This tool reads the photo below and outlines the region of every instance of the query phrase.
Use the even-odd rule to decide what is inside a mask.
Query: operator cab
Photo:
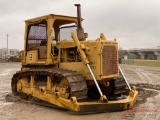
[[[29,57],[27,61],[26,59],[26,62],[31,63],[39,63],[35,61],[41,61],[41,63],[43,63],[42,61],[50,61],[51,64],[52,62],[52,56],[57,56],[58,54],[58,50],[56,47],[56,43],[61,40],[72,40],[70,32],[76,31],[78,22],[76,17],[64,16],[51,14],[49,15],[48,15],[32,19],[26,20],[25,37],[25,46],[24,55]],[[36,60],[33,60],[33,56],[35,56]],[[33,55],[33,51],[35,54],[37,55]],[[83,20],[82,18],[81,20]],[[31,54],[32,52],[32,56]],[[29,54],[31,55],[28,55]]]

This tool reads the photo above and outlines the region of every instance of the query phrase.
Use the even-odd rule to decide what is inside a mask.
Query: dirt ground
[[[99,119],[104,120],[137,120],[160,120],[160,71],[160,67],[147,67],[128,65],[121,65],[122,70],[123,70],[126,77],[131,85],[136,85],[139,92],[139,97],[136,103],[134,108],[131,110],[116,112],[109,112],[93,114],[81,115],[76,114],[70,111],[64,110],[60,110],[32,104],[26,103],[21,102],[10,99],[11,91],[11,84],[10,86],[12,76],[15,72],[16,71],[20,70],[20,63],[0,63],[0,120],[70,120],[74,119],[75,120],[95,120]]]

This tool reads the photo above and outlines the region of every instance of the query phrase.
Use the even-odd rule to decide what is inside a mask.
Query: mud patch
[[[146,102],[147,100],[147,98],[153,97],[159,94],[160,93],[156,90],[160,90],[160,85],[155,85],[143,83],[139,83],[141,84],[131,84],[131,86],[136,86],[137,88],[137,90],[139,94],[138,93],[138,98],[136,102],[136,105],[142,104]]]
[[[146,88],[151,89],[160,90],[160,85],[156,85],[144,83],[140,83],[138,84],[131,84],[131,86],[135,86],[141,88]]]
[[[8,102],[16,102],[17,101],[14,97],[12,93],[8,93],[5,97],[5,101]]]
[[[154,90],[147,90],[143,88],[137,88],[137,90],[139,93],[139,95],[137,100],[137,104],[142,104],[146,102],[147,100],[147,98],[153,97],[159,94],[158,93],[158,92]]]

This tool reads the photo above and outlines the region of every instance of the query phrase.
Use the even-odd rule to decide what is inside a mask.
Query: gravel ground
[[[12,99],[11,93],[11,89],[10,85],[12,76],[16,71],[20,70],[21,66],[20,63],[0,63],[0,120],[73,120],[71,119],[78,120],[86,120],[90,119],[95,120],[99,119],[104,120],[156,120],[160,120],[160,101],[159,103],[160,97],[160,67],[147,67],[128,65],[121,65],[121,67],[126,77],[131,85],[133,85],[137,86],[137,90],[139,91],[139,96],[134,108],[131,110],[124,111],[118,112],[110,112],[91,114],[83,115],[79,115],[67,110],[60,110],[32,104],[20,102]]]

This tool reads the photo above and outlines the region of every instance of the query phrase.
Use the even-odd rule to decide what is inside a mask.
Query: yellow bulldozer
[[[51,14],[27,20],[25,22],[24,50],[22,54],[22,66],[20,71],[18,71],[13,75],[11,85],[12,91],[16,99],[23,101],[53,105],[62,108],[67,109],[78,112],[95,112],[116,111],[130,109],[134,106],[138,96],[135,85],[131,88],[118,64],[118,44],[116,39],[112,40],[107,40],[104,34],[102,32],[99,38],[94,40],[87,40],[88,34],[84,33],[84,29],[82,27],[81,8],[80,4],[74,4],[77,8],[77,17],[65,16],[61,15]]]

